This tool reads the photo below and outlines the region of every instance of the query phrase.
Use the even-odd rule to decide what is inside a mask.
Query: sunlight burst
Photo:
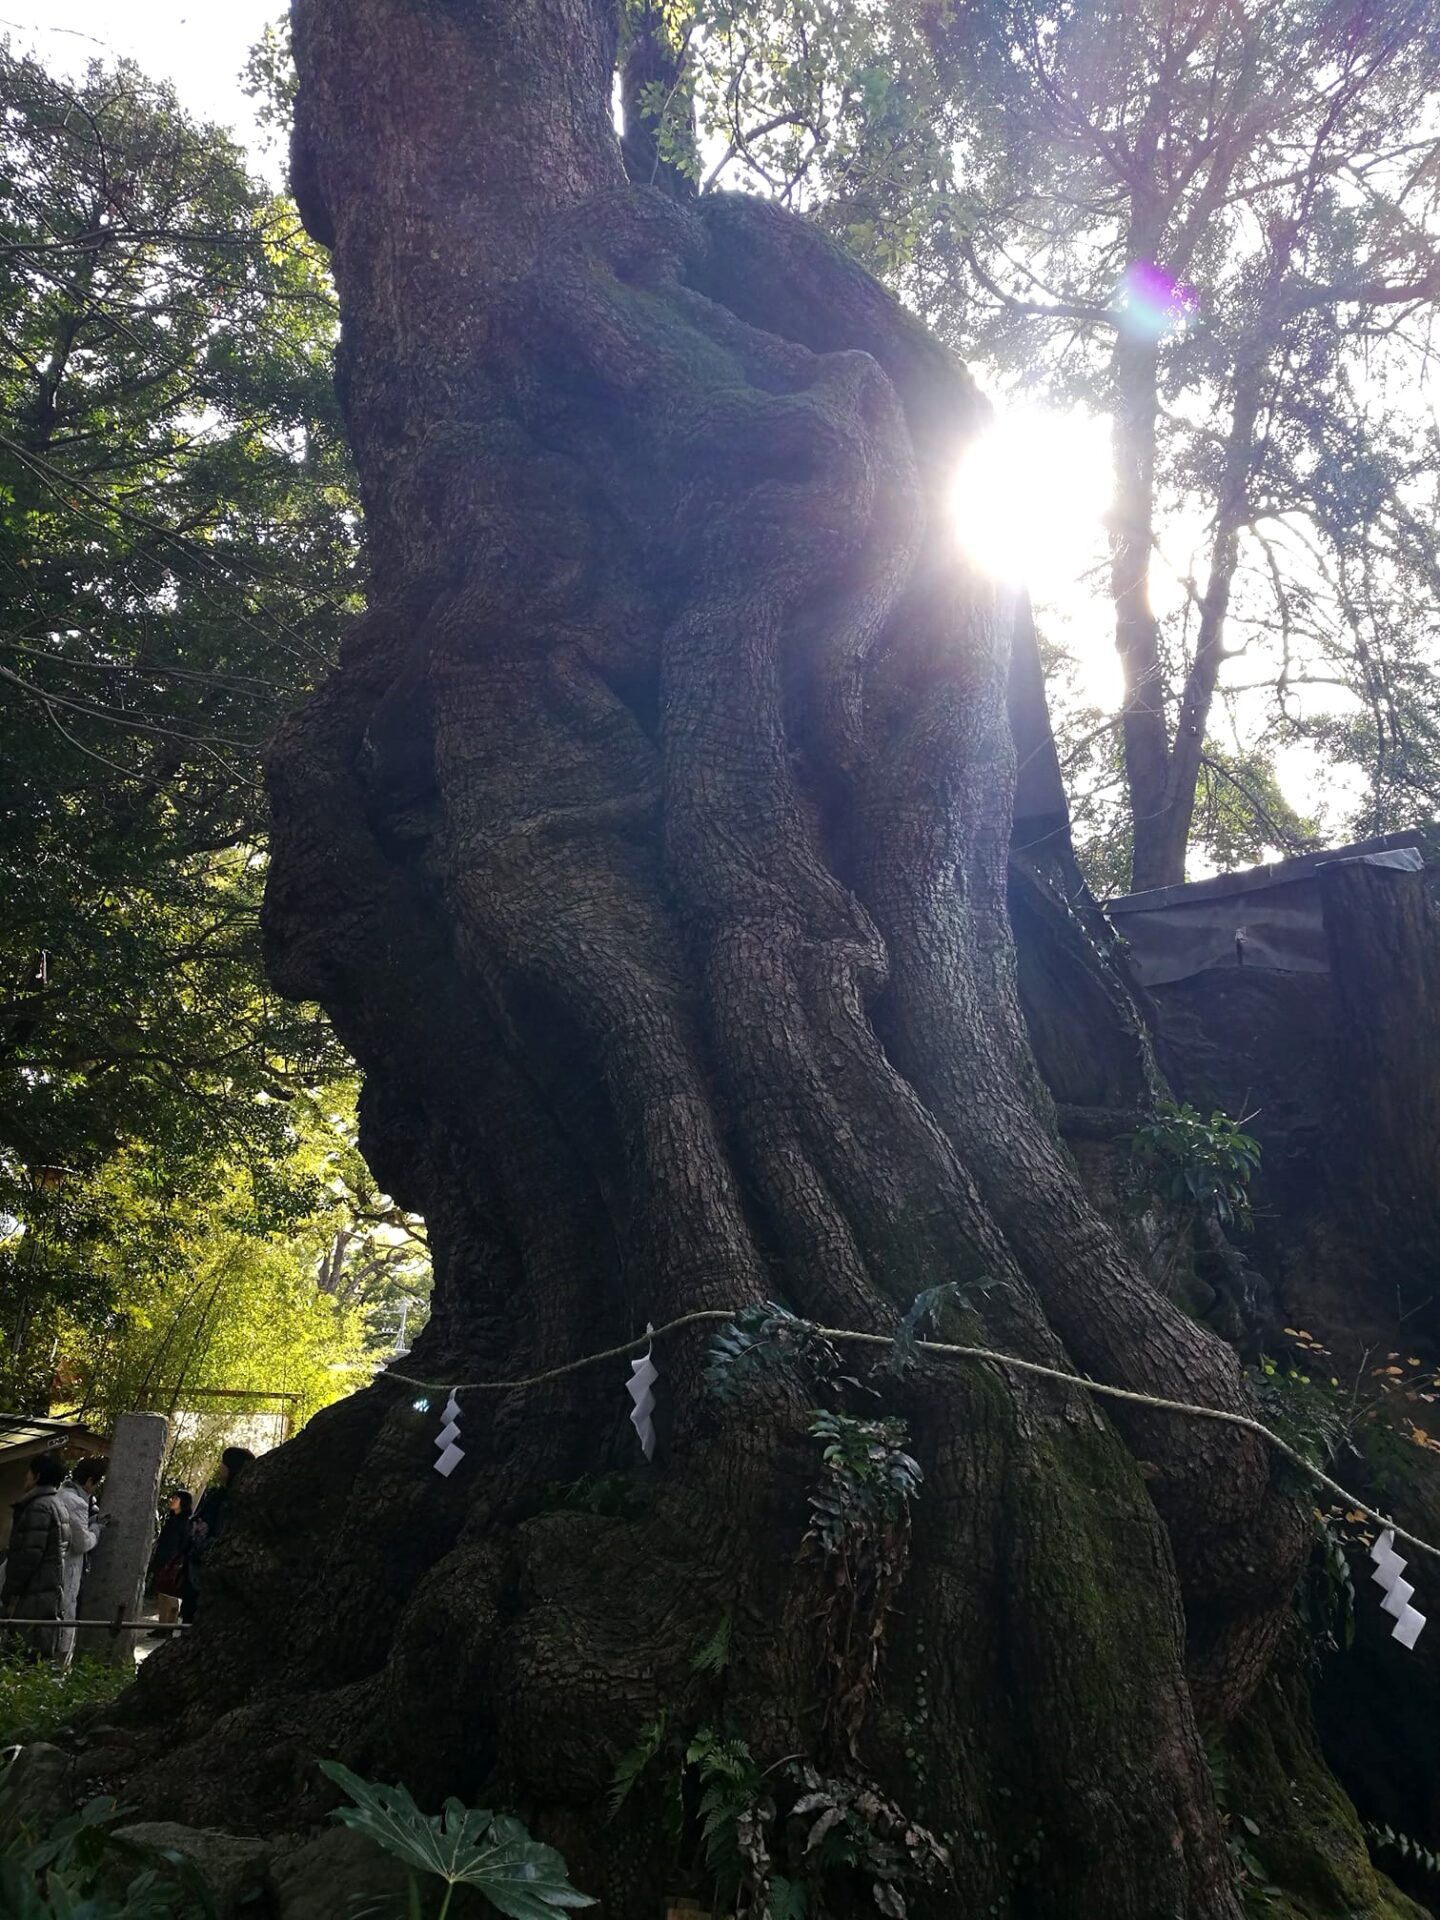
[[[957,477],[954,498],[957,527],[964,550],[974,563],[999,580],[1028,585],[1037,600],[1075,598],[1084,576],[1104,558],[1104,519],[1112,490],[1107,422],[1076,409],[1065,413],[1018,405],[1004,410],[965,452]]]

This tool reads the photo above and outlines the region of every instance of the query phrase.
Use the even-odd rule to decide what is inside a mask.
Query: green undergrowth
[[[35,1662],[12,1655],[0,1658],[0,1749],[46,1741],[85,1707],[113,1699],[133,1677],[130,1669],[89,1658],[77,1659],[64,1674],[57,1673],[48,1662]]]
[[[4,1821],[5,1841],[0,1850],[0,1914],[7,1920],[220,1920],[215,1902],[195,1863],[174,1849],[142,1842],[122,1830],[128,1812],[110,1797],[97,1797],[37,1835],[8,1808]],[[0,1805],[5,1801],[4,1779],[0,1776]]]

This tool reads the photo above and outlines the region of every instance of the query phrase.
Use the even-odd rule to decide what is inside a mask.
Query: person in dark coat
[[[194,1514],[190,1549],[186,1563],[186,1577],[180,1612],[181,1622],[192,1623],[196,1617],[203,1566],[225,1529],[234,1488],[240,1476],[255,1459],[253,1453],[242,1447],[228,1447],[223,1451],[216,1483],[203,1493]]]
[[[69,1519],[59,1490],[65,1478],[65,1464],[57,1455],[43,1455],[28,1468],[25,1494],[14,1504],[12,1528],[0,1592],[0,1607],[6,1615],[42,1621],[46,1624],[15,1630],[20,1640],[35,1659],[53,1657],[59,1650],[64,1614],[64,1566],[70,1535]]]
[[[166,1514],[155,1543],[149,1565],[148,1582],[155,1590],[159,1622],[162,1627],[173,1624],[178,1619],[185,1586],[186,1568],[192,1540],[192,1495],[188,1489],[174,1489],[169,1495]],[[156,1638],[169,1639],[169,1633],[152,1635]]]

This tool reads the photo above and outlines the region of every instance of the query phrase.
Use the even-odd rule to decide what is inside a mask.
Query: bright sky
[[[284,12],[286,0],[151,0],[0,0],[0,32],[9,34],[17,46],[36,52],[51,66],[74,72],[93,57],[120,56],[133,58],[147,73],[171,80],[184,104],[200,117],[231,127],[242,140],[250,143],[255,133],[251,104],[241,92],[237,76],[266,24]],[[274,159],[264,170],[273,173]]]

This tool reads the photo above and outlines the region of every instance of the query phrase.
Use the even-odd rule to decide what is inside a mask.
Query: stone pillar
[[[118,1416],[110,1442],[108,1471],[101,1498],[101,1513],[105,1521],[90,1566],[82,1584],[78,1613],[80,1619],[110,1620],[122,1606],[126,1620],[140,1617],[147,1566],[155,1537],[158,1492],[168,1436],[168,1422],[162,1414],[135,1413]],[[103,1628],[82,1628],[77,1635],[76,1651],[123,1664],[132,1662],[136,1634],[128,1630],[115,1637]]]

